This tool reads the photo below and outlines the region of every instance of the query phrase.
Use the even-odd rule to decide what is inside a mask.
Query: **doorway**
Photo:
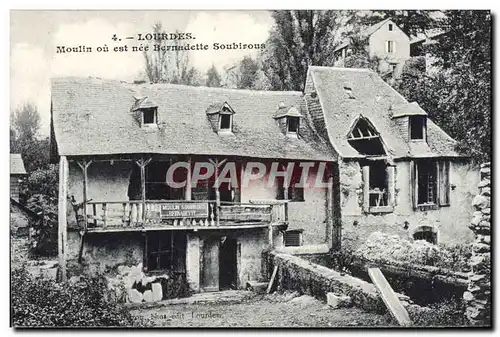
[[[201,287],[205,292],[212,291],[219,291],[219,249],[220,239],[217,237],[211,237],[203,242],[202,252],[201,273]]]
[[[239,247],[236,239],[230,238],[225,236],[210,237],[203,241],[201,260],[201,287],[204,292],[224,290],[234,289],[238,289],[238,255]]]
[[[219,282],[220,290],[237,289],[237,239],[227,238],[222,240],[221,241],[219,255],[220,270],[219,275]]]

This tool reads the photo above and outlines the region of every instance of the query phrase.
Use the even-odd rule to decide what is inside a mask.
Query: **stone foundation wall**
[[[471,271],[469,278],[468,291],[464,293],[463,297],[467,304],[467,309],[466,313],[470,322],[475,325],[491,325],[491,217],[491,170],[490,163],[483,163],[480,170],[481,180],[478,186],[479,190],[479,194],[475,197],[472,203],[475,209],[472,220],[469,227],[473,232],[475,236],[470,263]]]

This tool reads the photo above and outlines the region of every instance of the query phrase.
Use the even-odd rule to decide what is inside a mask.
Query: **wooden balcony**
[[[86,211],[84,223],[88,232],[146,231],[151,230],[198,230],[219,228],[224,229],[234,229],[267,227],[271,225],[281,225],[287,223],[287,202],[279,200],[259,201],[244,203],[223,203],[218,206],[216,201],[209,200],[199,201],[177,200],[150,200],[144,201],[139,200],[135,201],[87,201],[86,206]]]

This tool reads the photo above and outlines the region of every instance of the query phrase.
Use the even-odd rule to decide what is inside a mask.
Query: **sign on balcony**
[[[196,203],[169,203],[161,205],[161,211],[160,215],[162,219],[197,218],[208,218],[209,213],[208,210],[208,203],[204,202]]]

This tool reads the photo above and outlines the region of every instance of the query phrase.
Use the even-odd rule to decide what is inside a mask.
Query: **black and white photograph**
[[[267,10],[10,10],[9,99],[10,157],[10,327],[16,330],[28,328],[199,328],[443,329],[492,329],[492,235],[491,231],[492,157],[492,10],[414,10],[396,9]]]

